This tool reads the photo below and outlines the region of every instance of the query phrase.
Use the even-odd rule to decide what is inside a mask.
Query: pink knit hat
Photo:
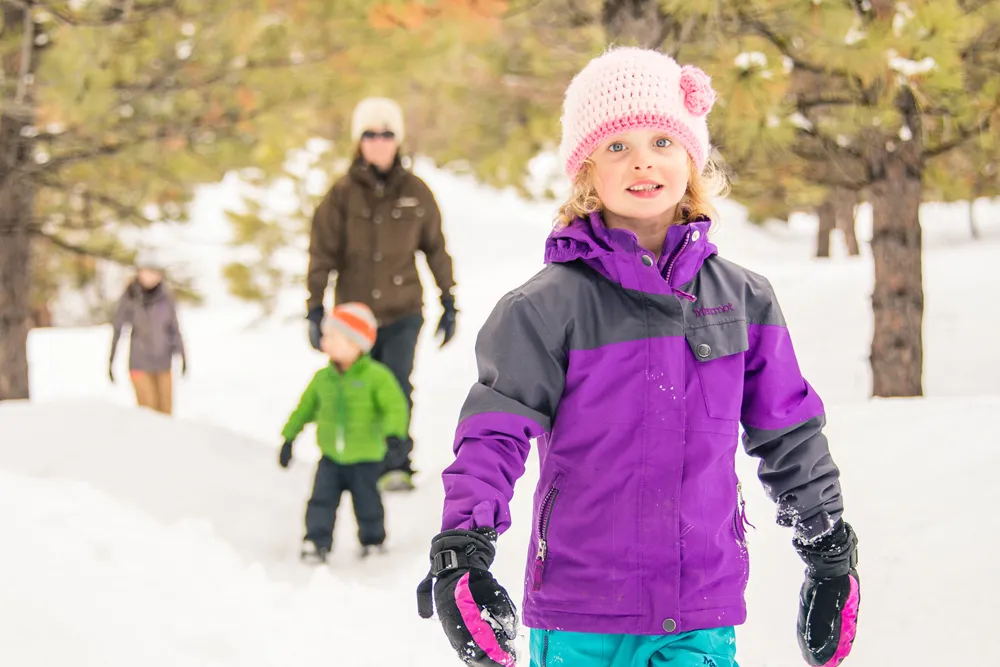
[[[566,91],[561,122],[563,130],[560,152],[567,176],[573,180],[586,159],[601,142],[616,134],[637,129],[661,130],[680,143],[688,152],[700,172],[705,166],[710,150],[707,115],[716,100],[709,76],[699,68],[688,65],[682,67],[674,59],[657,51],[632,47],[611,48],[587,64],[573,79]]]

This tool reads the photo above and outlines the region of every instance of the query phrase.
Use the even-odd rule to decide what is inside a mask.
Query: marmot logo
[[[694,313],[696,317],[703,317],[711,315],[717,315],[733,311],[734,309],[731,303],[728,303],[722,306],[708,308],[694,309]]]

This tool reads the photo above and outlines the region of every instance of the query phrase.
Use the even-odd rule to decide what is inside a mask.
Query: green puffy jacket
[[[317,423],[317,442],[324,456],[340,464],[349,464],[381,461],[386,453],[385,439],[390,436],[405,437],[408,429],[408,403],[396,379],[386,366],[366,355],[358,359],[344,374],[332,363],[315,374],[283,430],[282,435],[286,441],[293,441],[308,422]]]

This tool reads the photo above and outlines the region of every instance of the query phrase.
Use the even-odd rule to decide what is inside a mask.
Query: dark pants
[[[381,471],[381,462],[339,465],[326,457],[321,457],[317,468],[312,495],[308,502],[305,519],[306,529],[306,539],[321,547],[330,548],[338,509],[342,494],[345,490],[351,493],[355,516],[358,524],[358,539],[362,545],[380,545],[385,541],[384,510],[377,484]]]
[[[415,314],[398,320],[378,329],[376,342],[371,352],[372,358],[388,366],[396,378],[406,396],[412,412],[412,386],[410,378],[414,365],[416,345],[419,333],[424,321],[422,314]],[[410,453],[412,449],[412,440],[408,437],[401,447],[393,448],[387,453],[384,465],[384,472],[397,469],[412,472]]]

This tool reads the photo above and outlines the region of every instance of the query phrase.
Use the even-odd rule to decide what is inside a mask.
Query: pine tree
[[[747,135],[771,135],[759,143],[772,146],[787,157],[776,163],[779,169],[790,163],[789,154],[809,164],[800,174],[803,180],[828,192],[832,187],[865,192],[872,204],[874,220],[872,247],[875,263],[874,315],[875,331],[872,346],[873,393],[878,396],[913,396],[922,394],[922,324],[923,302],[919,213],[931,162],[965,147],[971,139],[994,146],[999,103],[1000,4],[994,0],[889,2],[885,0],[793,2],[789,0],[732,1],[722,3],[722,32],[727,36],[713,72],[724,106],[746,101],[739,110],[716,115],[727,141],[723,147],[738,152]],[[766,151],[754,149],[745,163],[756,170],[767,166]],[[755,179],[767,183],[770,173]],[[753,67],[740,66],[749,58]]]
[[[371,3],[363,0],[217,0],[91,0],[87,2],[41,2],[34,0],[1,0],[3,21],[0,25],[0,269],[0,400],[29,396],[26,342],[31,298],[41,293],[32,286],[32,275],[45,281],[59,278],[45,273],[60,264],[41,260],[32,272],[31,257],[45,258],[55,251],[127,264],[133,258],[136,231],[160,221],[181,222],[197,184],[217,181],[229,170],[250,167],[265,175],[280,171],[288,151],[334,121],[324,111],[356,83],[357,73],[375,47],[370,22]]]

